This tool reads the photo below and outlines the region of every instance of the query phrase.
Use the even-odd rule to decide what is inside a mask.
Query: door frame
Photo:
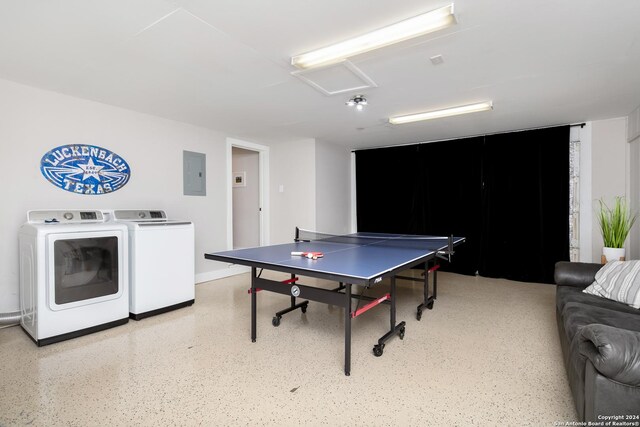
[[[226,164],[227,176],[226,180],[227,196],[227,250],[233,249],[233,193],[232,176],[233,172],[232,168],[232,151],[233,147],[244,149],[257,152],[259,156],[259,203],[260,207],[259,218],[260,237],[259,235],[260,246],[268,245],[270,240],[269,231],[269,147],[251,142],[241,140],[233,138],[226,138]]]

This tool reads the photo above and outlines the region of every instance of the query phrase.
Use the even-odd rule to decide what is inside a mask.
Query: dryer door
[[[60,310],[117,298],[122,294],[123,283],[120,266],[123,247],[121,231],[106,231],[104,232],[83,232],[63,234],[54,234],[47,236],[48,305],[51,310]]]

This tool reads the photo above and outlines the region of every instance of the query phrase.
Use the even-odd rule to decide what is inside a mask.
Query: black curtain
[[[455,263],[442,267],[463,274],[475,274],[477,270],[480,238],[481,216],[475,214],[481,210],[481,168],[482,138],[471,138],[461,140],[387,148],[356,151],[356,194],[358,231],[465,236],[468,240],[456,250]]]
[[[485,276],[537,282],[552,282],[554,262],[569,258],[568,226],[569,156],[569,126],[564,127],[396,147],[356,151],[356,188],[358,231],[466,236],[466,242],[457,248],[453,264],[442,266],[447,270],[470,275],[477,273]]]
[[[513,280],[552,283],[555,262],[569,259],[569,126],[486,136],[483,162],[484,176],[482,241],[480,247],[480,261],[478,271],[482,276],[507,278]]]

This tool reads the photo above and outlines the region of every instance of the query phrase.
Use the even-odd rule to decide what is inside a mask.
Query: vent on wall
[[[332,95],[374,87],[378,85],[361,70],[348,60],[345,60],[325,67],[292,72],[291,74],[300,79],[325,95]]]

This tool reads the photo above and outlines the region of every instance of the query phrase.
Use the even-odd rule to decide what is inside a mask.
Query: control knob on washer
[[[63,214],[63,217],[67,220],[72,220],[74,216],[73,213],[69,212],[67,212]]]

